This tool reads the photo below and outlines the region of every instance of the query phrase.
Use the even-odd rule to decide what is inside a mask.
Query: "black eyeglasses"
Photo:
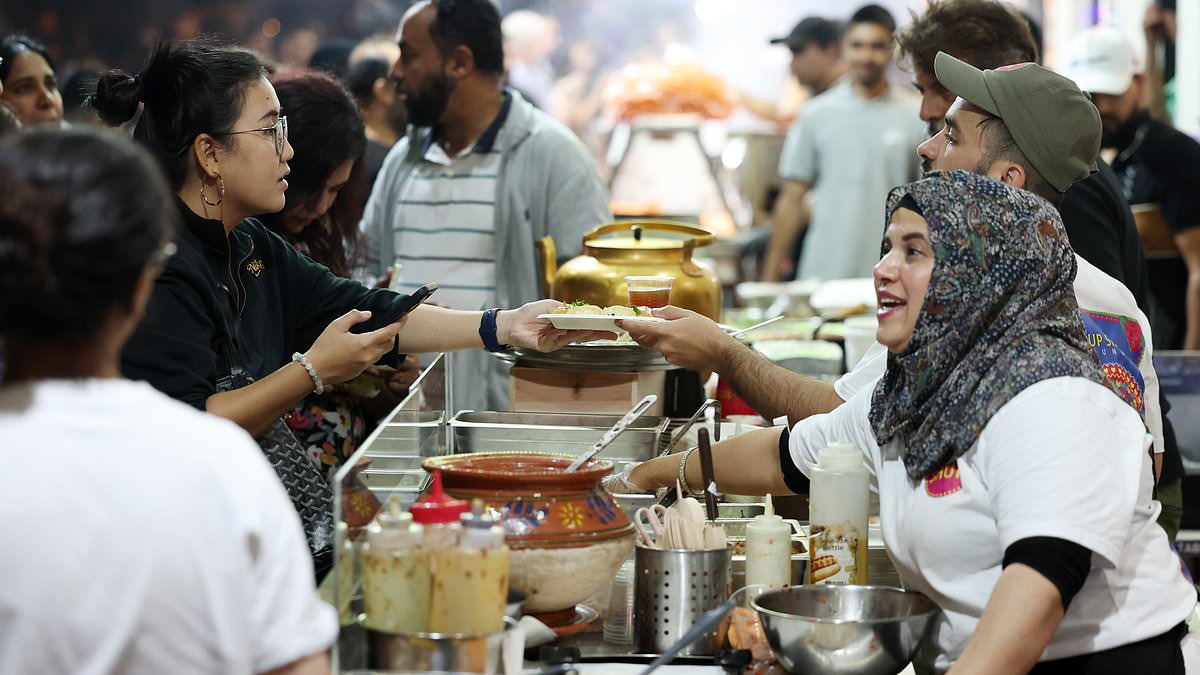
[[[282,158],[284,145],[287,138],[287,116],[280,116],[275,124],[268,127],[239,131],[228,132],[224,134],[218,134],[225,136],[259,132],[272,134],[277,155]]]

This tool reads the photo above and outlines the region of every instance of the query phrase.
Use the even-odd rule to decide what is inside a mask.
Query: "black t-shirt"
[[[1130,204],[1157,204],[1169,228],[1175,235],[1200,225],[1200,144],[1183,133],[1160,121],[1144,116],[1118,148],[1118,154],[1113,163],[1124,194]],[[1182,349],[1187,323],[1186,294],[1188,271],[1184,261],[1177,255],[1148,260],[1151,287],[1157,310],[1155,321],[1155,345],[1170,349]]]
[[[1138,128],[1129,146],[1118,148],[1118,154],[1113,163],[1113,168],[1119,177],[1125,197],[1130,204],[1159,204],[1169,228],[1176,234],[1200,225],[1200,143],[1172,127],[1147,116]]]
[[[1060,211],[1072,247],[1080,256],[1099,269],[1125,285],[1133,295],[1140,308],[1149,316],[1151,296],[1144,253],[1129,206],[1124,197],[1117,177],[1109,166],[1100,159],[1097,173],[1072,185],[1065,195]]]

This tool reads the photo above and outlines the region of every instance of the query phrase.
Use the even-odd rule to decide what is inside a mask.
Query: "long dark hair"
[[[25,338],[55,341],[86,339],[96,334],[114,309],[130,307],[136,282],[145,268],[173,237],[178,214],[158,167],[142,148],[111,132],[81,127],[69,130],[36,129],[27,133],[7,135],[0,143],[0,181],[5,191],[0,203],[0,332]]]
[[[365,184],[365,175],[359,166],[366,147],[365,128],[353,98],[338,81],[326,73],[299,68],[273,75],[271,80],[288,121],[289,140],[298,151],[289,163],[291,171],[284,210],[279,213],[262,215],[263,223],[294,244],[302,244],[309,256],[340,276],[349,276],[359,257],[358,226],[366,196],[356,181]],[[321,197],[330,175],[345,161],[355,161],[349,182],[339,194],[330,210],[295,235],[284,228],[290,214],[306,207]]]
[[[188,149],[199,134],[208,133],[218,139],[231,130],[242,110],[245,93],[244,85],[265,76],[266,71],[260,59],[251,52],[207,37],[159,44],[140,73],[134,75],[115,69],[102,75],[88,101],[105,123],[115,126],[129,121],[137,113],[139,103],[145,104],[133,136],[145,145],[162,166],[172,190],[178,189],[185,181],[188,162]]]

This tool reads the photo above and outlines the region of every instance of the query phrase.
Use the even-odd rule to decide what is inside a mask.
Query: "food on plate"
[[[583,301],[576,301],[571,303],[565,303],[551,312],[551,314],[562,315],[586,315],[590,317],[617,317],[621,318],[652,317],[650,308],[630,305],[614,305],[601,308],[597,305],[587,303]],[[632,342],[632,338],[624,331],[618,331],[616,335],[615,342]],[[604,327],[595,327],[601,330],[613,330],[612,325],[606,318],[603,322]]]
[[[587,303],[583,301],[576,301],[572,303],[565,303],[551,312],[553,314],[585,315],[600,316],[620,316],[624,317],[647,316],[651,315],[650,309],[646,307],[639,307],[631,305],[615,305],[602,308],[597,305]]]
[[[818,583],[831,577],[841,571],[842,567],[835,557],[831,555],[822,555],[811,561],[811,583]]]

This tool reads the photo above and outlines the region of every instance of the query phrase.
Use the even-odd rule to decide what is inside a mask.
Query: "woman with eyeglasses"
[[[160,45],[139,74],[111,71],[100,78],[91,102],[102,120],[111,125],[125,123],[141,108],[133,135],[160,161],[184,222],[176,242],[178,250],[155,285],[146,315],[121,355],[125,375],[147,381],[160,390],[199,409],[232,420],[254,435],[268,454],[287,443],[278,435],[280,418],[310,393],[349,381],[377,362],[396,367],[401,352],[418,353],[514,344],[550,351],[590,333],[558,331],[537,316],[557,305],[549,300],[506,311],[466,312],[421,305],[402,319],[396,319],[405,297],[339,277],[304,256],[252,216],[283,210],[293,149],[287,138],[287,119],[261,61],[249,51],[198,39]],[[307,531],[318,567],[328,563],[327,532]],[[302,494],[292,493],[299,512],[307,520]]]
[[[0,428],[5,466],[0,472],[0,579],[0,672],[32,675],[69,673],[328,674],[327,651],[338,631],[335,611],[319,599],[303,534],[290,501],[253,440],[233,423],[193,410],[144,384],[121,378],[121,347],[136,327],[172,247],[178,219],[175,203],[151,156],[126,138],[96,130],[37,129],[0,140],[0,329],[9,357],[0,390]]]

